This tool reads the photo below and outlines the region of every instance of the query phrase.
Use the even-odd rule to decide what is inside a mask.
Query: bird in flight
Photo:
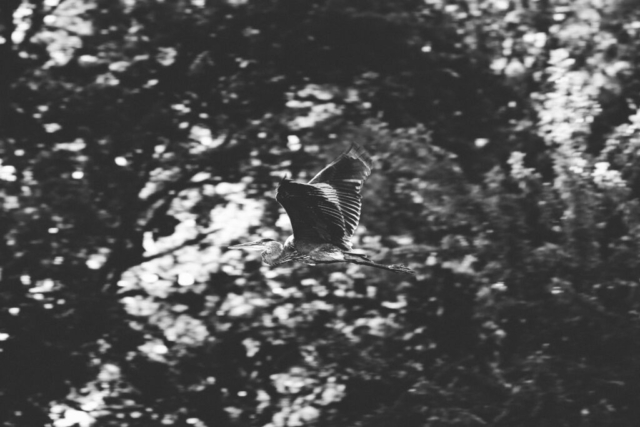
[[[361,208],[361,190],[364,182],[371,173],[372,160],[368,153],[358,144],[353,143],[350,148],[322,170],[306,184],[297,182],[284,178],[277,190],[276,199],[285,209],[291,222],[293,233],[283,244],[272,239],[262,239],[232,246],[229,249],[255,249],[262,250],[262,260],[266,265],[275,266],[292,261],[300,261],[311,265],[335,263],[351,263],[374,267],[400,273],[415,274],[411,269],[401,265],[387,265],[376,263],[365,255],[353,252],[350,240],[359,223]]]

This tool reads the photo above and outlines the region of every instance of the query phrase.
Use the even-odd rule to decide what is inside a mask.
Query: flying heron
[[[266,265],[275,266],[292,261],[301,261],[311,265],[345,262],[359,264],[402,273],[415,274],[412,270],[401,265],[385,265],[374,262],[365,255],[353,252],[350,240],[359,222],[361,207],[361,191],[363,183],[371,173],[372,160],[366,151],[357,144],[353,143],[350,148],[322,170],[306,184],[297,182],[284,178],[277,190],[276,199],[284,208],[290,219],[294,233],[283,244],[272,239],[262,239],[232,246],[231,249],[255,249],[262,250],[262,260]]]

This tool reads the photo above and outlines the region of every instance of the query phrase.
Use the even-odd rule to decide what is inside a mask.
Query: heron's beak
[[[253,241],[230,246],[227,248],[232,249],[237,249],[256,250],[262,250],[264,246],[264,243],[260,241]]]

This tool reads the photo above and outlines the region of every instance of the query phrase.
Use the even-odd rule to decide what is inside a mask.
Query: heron
[[[276,192],[276,199],[285,210],[292,225],[293,235],[287,238],[284,245],[273,239],[266,238],[230,246],[230,249],[262,250],[261,256],[264,263],[272,267],[293,261],[298,261],[311,265],[337,263],[350,263],[368,266],[400,273],[415,274],[411,269],[399,264],[386,265],[375,262],[365,255],[354,252],[350,240],[359,224],[361,209],[361,191],[364,183],[371,173],[372,159],[365,149],[355,142],[348,149],[323,169],[307,183],[302,183],[283,178]]]

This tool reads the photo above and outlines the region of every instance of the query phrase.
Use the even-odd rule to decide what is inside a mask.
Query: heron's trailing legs
[[[369,258],[366,255],[348,252],[342,252],[344,256],[344,260],[336,261],[323,261],[317,263],[327,264],[331,263],[344,262],[351,263],[373,267],[383,269],[394,272],[415,275],[414,271],[402,265],[397,264],[387,265],[377,263],[373,261]]]

